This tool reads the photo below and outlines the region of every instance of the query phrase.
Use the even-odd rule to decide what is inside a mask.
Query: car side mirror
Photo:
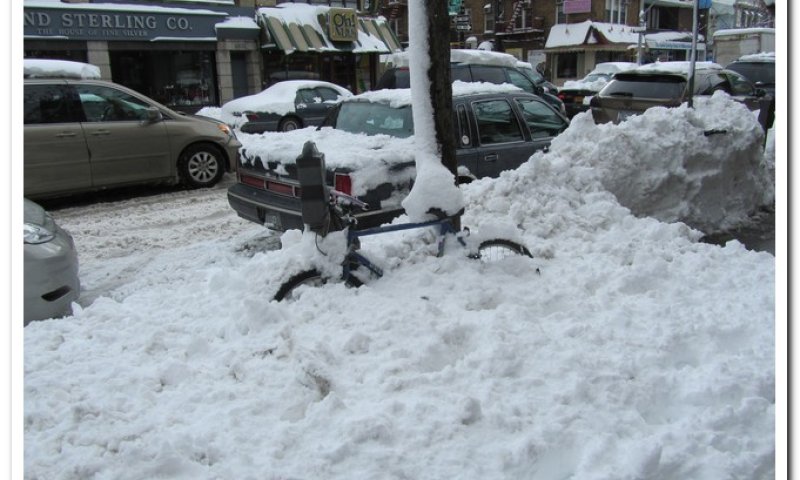
[[[534,92],[535,94],[540,96],[544,93],[544,89],[543,87],[538,85],[534,85]]]
[[[146,123],[155,123],[163,120],[163,116],[161,112],[158,108],[154,107],[148,107],[146,110]]]

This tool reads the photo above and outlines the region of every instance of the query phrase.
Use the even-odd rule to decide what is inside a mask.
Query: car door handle
[[[97,131],[93,131],[90,135],[95,136],[105,136],[110,134],[110,131],[108,130],[95,130]]]
[[[71,137],[75,137],[76,135],[76,133],[72,132],[62,132],[57,134],[56,133],[56,137],[61,138]]]
[[[489,162],[494,162],[498,160],[498,155],[496,154],[488,154],[484,156],[484,161]]]

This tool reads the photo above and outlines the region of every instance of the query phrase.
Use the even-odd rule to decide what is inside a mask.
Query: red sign
[[[564,14],[583,13],[591,13],[591,0],[564,0]]]

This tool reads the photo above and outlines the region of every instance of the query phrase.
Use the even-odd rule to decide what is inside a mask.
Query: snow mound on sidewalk
[[[650,216],[666,222],[681,221],[706,233],[711,233],[732,228],[744,222],[758,207],[771,203],[774,197],[774,178],[764,160],[764,133],[752,112],[721,91],[709,98],[696,97],[694,110],[685,105],[675,108],[654,107],[619,124],[594,124],[590,113],[582,113],[573,118],[570,128],[552,141],[550,154],[570,159],[577,166],[591,166],[597,170],[603,185],[637,216]],[[588,143],[587,138],[597,139]]]

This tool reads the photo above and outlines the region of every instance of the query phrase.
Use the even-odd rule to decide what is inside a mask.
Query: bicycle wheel
[[[323,285],[327,282],[316,269],[301,272],[293,276],[283,283],[275,295],[273,300],[280,301],[287,299],[292,299],[294,296],[294,290],[305,285],[314,287]]]
[[[492,239],[483,241],[479,246],[477,254],[470,257],[475,258],[487,263],[495,262],[513,255],[522,255],[532,258],[533,256],[525,246],[510,240],[504,239]]]
[[[321,274],[315,269],[301,272],[293,276],[283,283],[273,298],[277,301],[289,300],[294,299],[294,290],[302,286],[318,287],[327,283],[327,279],[323,278]],[[359,287],[364,284],[357,278],[352,275],[346,281],[347,285],[353,287]]]

